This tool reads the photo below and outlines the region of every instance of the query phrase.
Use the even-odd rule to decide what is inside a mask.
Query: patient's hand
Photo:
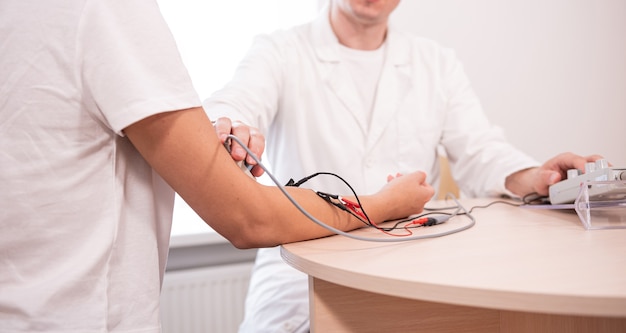
[[[422,212],[426,203],[431,199],[435,192],[431,185],[426,182],[426,174],[421,171],[405,174],[407,175],[397,174],[394,176],[391,175],[387,177],[388,182],[376,195],[380,195],[385,196],[388,201],[388,207],[397,211],[395,218],[397,219],[420,213]]]

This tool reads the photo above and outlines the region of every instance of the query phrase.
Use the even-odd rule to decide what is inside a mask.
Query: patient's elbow
[[[260,221],[254,221],[250,220],[238,229],[230,229],[220,232],[232,245],[238,249],[248,249],[269,247],[273,247],[281,244],[280,237],[280,232],[277,231],[275,227],[272,227],[271,223]]]

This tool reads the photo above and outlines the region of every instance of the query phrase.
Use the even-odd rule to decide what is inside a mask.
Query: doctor
[[[438,147],[442,147],[451,162],[452,173],[465,196],[482,196],[508,194],[521,196],[535,192],[546,195],[549,185],[560,180],[564,171],[572,166],[582,168],[587,160],[596,160],[598,156],[583,157],[571,154],[562,154],[541,165],[509,144],[498,128],[489,123],[455,53],[429,40],[413,37],[388,25],[389,16],[400,0],[331,0],[330,4],[315,21],[284,31],[258,37],[236,71],[233,80],[203,103],[211,117],[226,116],[257,127],[267,136],[267,157],[275,175],[284,183],[321,171],[333,172],[343,176],[358,192],[371,193],[385,183],[388,175],[423,170],[428,174],[428,180],[436,189],[439,176]],[[239,332],[308,332],[308,277],[283,263],[278,248],[259,249],[246,304],[246,314]],[[318,178],[307,183],[311,188],[332,193],[349,193],[347,188],[333,179]]]

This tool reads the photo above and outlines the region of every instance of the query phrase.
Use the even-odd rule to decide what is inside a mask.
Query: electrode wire
[[[461,215],[468,217],[470,223],[455,229],[432,234],[424,235],[409,236],[400,238],[384,238],[368,237],[357,235],[340,230],[329,225],[319,220],[308,212],[287,192],[285,188],[267,168],[255,154],[236,136],[229,134],[228,138],[238,143],[247,153],[265,172],[272,181],[290,202],[304,215],[313,222],[333,233],[349,238],[362,241],[381,242],[404,242],[408,241],[440,237],[460,232],[468,229],[474,226],[476,221],[469,211],[463,207],[461,203],[451,193],[449,196],[456,204],[457,209],[450,217]]]

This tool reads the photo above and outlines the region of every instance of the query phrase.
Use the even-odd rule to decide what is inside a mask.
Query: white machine
[[[567,179],[561,181],[549,187],[549,198],[552,205],[573,203],[576,199],[580,191],[582,185],[587,182],[602,182],[588,185],[589,200],[594,201],[605,201],[626,200],[626,186],[623,185],[626,180],[626,168],[619,168],[609,167],[606,160],[601,159],[593,163],[586,163],[584,173],[577,169],[570,169],[567,173]]]

